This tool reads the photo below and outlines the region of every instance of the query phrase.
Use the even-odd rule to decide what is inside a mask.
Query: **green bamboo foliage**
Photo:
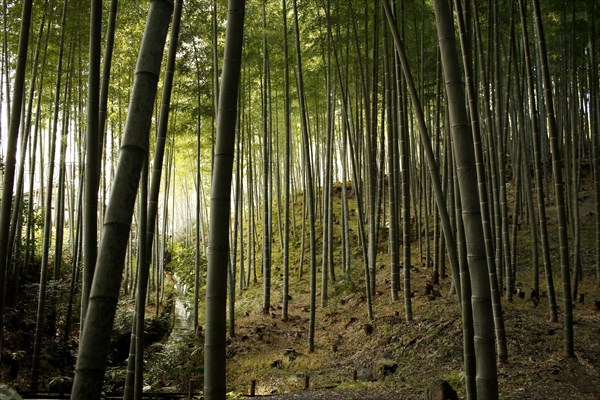
[[[207,333],[207,396],[221,397],[225,390],[224,331],[233,336],[241,299],[260,291],[263,311],[271,313],[281,303],[281,319],[291,318],[294,285],[304,282],[312,291],[298,295],[312,304],[307,336],[308,350],[318,349],[320,309],[357,284],[362,291],[362,318],[372,320],[377,297],[389,302],[409,320],[413,319],[415,271],[424,270],[456,299],[463,321],[466,398],[497,395],[491,362],[508,359],[501,299],[510,297],[514,283],[532,288],[551,303],[544,310],[556,321],[573,306],[557,305],[551,267],[552,227],[554,210],[546,217],[546,208],[562,193],[566,222],[559,233],[571,228],[574,286],[560,286],[558,295],[570,288],[570,298],[583,291],[589,297],[591,271],[585,263],[589,238],[584,227],[595,216],[576,204],[588,200],[588,158],[593,156],[594,182],[600,189],[597,83],[593,5],[552,2],[541,5],[543,15],[561,16],[561,26],[547,26],[549,67],[533,49],[540,35],[533,34],[532,1],[397,1],[296,3],[296,49],[287,50],[293,6],[286,0],[278,4],[262,1],[255,3],[244,56],[224,58],[229,74],[243,62],[244,70],[235,105],[218,105],[232,95],[233,81],[218,78],[222,32],[242,14],[212,0],[188,11],[177,60],[184,69],[177,88],[179,119],[170,123],[177,145],[157,134],[157,149],[167,147],[167,187],[160,199],[168,210],[158,218],[140,216],[155,226],[129,242],[123,294],[162,305],[169,292],[169,274],[195,281],[195,327]],[[106,215],[93,204],[112,186],[113,151],[120,138],[121,98],[128,95],[123,84],[134,72],[129,54],[119,54],[128,39],[117,28],[112,72],[109,51],[118,0],[88,2],[83,36],[78,18],[67,17],[65,44],[73,47],[72,76],[56,73],[61,7],[47,0],[49,10],[42,20],[42,1],[33,17],[40,34],[28,78],[30,96],[21,102],[24,116],[10,122],[25,124],[20,139],[22,177],[16,178],[6,258],[13,264],[0,271],[0,295],[10,303],[19,281],[39,256],[43,261],[41,294],[52,267],[52,241],[56,238],[55,277],[66,279],[70,271],[59,270],[61,255],[72,256],[69,325],[78,312],[78,273],[84,270],[82,316],[84,321],[96,260],[97,237],[106,228],[122,239],[127,215]],[[48,133],[57,122],[71,137],[61,145],[60,194],[56,199],[58,169],[47,169],[55,154]],[[112,308],[114,282],[104,275],[105,286],[96,290],[97,316]],[[566,188],[549,186],[550,155],[556,153],[567,174]],[[8,69],[12,95],[17,34],[9,34],[2,74]],[[203,255],[210,248],[207,327],[202,327],[204,278]],[[127,23],[135,36],[141,31],[137,5],[130,10],[119,10],[119,24]],[[80,358],[78,384],[103,367],[101,363]],[[236,164],[235,189],[227,207],[227,166],[230,156]],[[174,269],[164,268],[161,253],[173,243],[177,253]],[[203,190],[209,168],[214,169],[213,208]],[[92,4],[91,67],[88,74],[87,12]],[[192,246],[196,246],[195,272],[180,269]],[[28,171],[35,169],[30,208],[18,203],[27,196]],[[204,232],[209,208],[215,220],[209,247]],[[39,230],[37,208],[48,208],[46,233]],[[528,225],[522,235],[514,223],[511,240],[506,240],[510,218]],[[537,251],[542,244],[546,275],[540,283]],[[118,251],[111,250],[111,279],[118,279]],[[570,315],[565,320],[565,349],[571,353]],[[59,117],[53,116],[56,77],[59,82]],[[130,136],[121,154],[144,153],[143,146],[132,149]],[[432,37],[434,3],[437,9],[439,38]],[[229,139],[216,139],[229,128],[235,155],[228,154]],[[6,0],[12,18],[24,3]],[[502,13],[519,4],[520,21]],[[136,258],[135,246],[145,251],[148,236],[157,244]],[[549,93],[554,97],[555,117],[545,109]],[[98,59],[98,26],[103,28],[102,57]],[[84,171],[100,179],[88,179],[86,193],[82,190]],[[32,348],[43,355],[44,345],[40,335]],[[551,144],[545,129],[553,130],[559,142]],[[452,37],[460,36],[461,49],[453,49]],[[518,238],[527,235],[533,242],[524,247]],[[232,7],[245,8],[243,0],[231,0]],[[568,263],[561,261],[564,276],[571,275]],[[82,333],[82,346],[91,346],[89,336]],[[566,241],[561,238],[560,256],[565,258]],[[233,227],[222,231],[226,214]],[[61,340],[74,340],[67,327]],[[218,129],[216,123],[220,113],[227,113]],[[556,77],[542,77],[542,66]],[[76,265],[85,253],[88,265]],[[97,93],[100,99],[98,118],[95,111]],[[381,270],[389,258],[391,272]],[[8,168],[2,190],[10,183]],[[102,152],[103,133],[106,137],[106,155]],[[300,283],[289,276],[300,271]],[[174,5],[176,0],[150,0]],[[290,88],[290,79],[298,79],[297,87]],[[41,309],[39,327],[47,317]],[[166,104],[152,103],[155,112]],[[443,80],[449,97],[444,103]],[[46,61],[43,39],[49,44]],[[96,63],[105,60],[102,74]],[[121,91],[118,100],[107,95]],[[390,298],[380,294],[390,287]],[[96,329],[108,329],[105,320]],[[9,29],[20,22],[8,20]]]
[[[206,321],[204,394],[206,400],[224,400],[226,396],[226,315],[227,273],[229,258],[229,243],[230,199],[235,143],[235,134],[244,26],[245,0],[229,0],[225,48],[219,102],[219,112],[217,116],[217,131],[215,149],[213,178],[211,186],[211,200],[209,230],[208,263],[206,291]]]
[[[150,4],[145,31],[136,68],[136,73],[125,131],[122,141],[119,160],[106,213],[93,286],[90,293],[88,309],[79,351],[71,399],[100,399],[104,374],[110,343],[110,338],[119,292],[128,239],[141,170],[148,151],[148,137],[165,41],[172,9],[172,2],[165,0],[153,0]]]

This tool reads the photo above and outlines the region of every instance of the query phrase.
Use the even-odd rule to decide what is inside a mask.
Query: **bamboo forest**
[[[600,3],[596,0],[346,0],[0,0],[0,399],[195,399],[218,400],[262,397],[276,400],[515,399],[600,399],[600,128],[599,39]]]

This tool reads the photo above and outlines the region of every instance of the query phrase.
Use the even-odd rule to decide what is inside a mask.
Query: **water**
[[[180,285],[177,275],[175,275],[175,293],[177,294],[175,298],[174,315],[173,335],[174,332],[187,333],[191,332],[194,328],[192,307],[185,302],[185,295],[187,291],[186,285]]]

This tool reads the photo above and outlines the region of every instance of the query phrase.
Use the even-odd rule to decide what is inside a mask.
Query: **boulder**
[[[373,370],[376,371],[378,377],[381,378],[392,374],[396,371],[398,367],[398,363],[392,359],[386,358],[378,358],[373,363]]]
[[[0,400],[22,400],[22,397],[14,390],[3,384],[0,384]]]
[[[458,396],[455,390],[451,386],[448,382],[438,379],[429,386],[427,390],[427,400],[459,400]]]

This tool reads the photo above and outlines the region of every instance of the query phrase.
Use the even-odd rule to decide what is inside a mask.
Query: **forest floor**
[[[280,400],[327,399],[387,400],[398,399],[423,399],[430,384],[439,378],[449,382],[461,398],[465,397],[461,319],[456,298],[450,291],[450,278],[442,279],[427,290],[427,285],[432,283],[432,271],[420,255],[416,240],[412,247],[411,282],[413,321],[405,320],[404,291],[399,292],[400,300],[391,302],[387,234],[383,232],[380,239],[377,267],[377,291],[373,299],[373,321],[367,318],[362,252],[358,246],[351,247],[352,271],[350,280],[343,279],[337,264],[338,280],[329,286],[328,305],[320,306],[321,286],[318,278],[315,343],[315,352],[308,352],[309,302],[308,250],[304,261],[304,276],[298,277],[301,241],[298,233],[293,242],[289,317],[286,322],[281,319],[282,268],[277,234],[274,241],[272,308],[268,314],[262,313],[262,280],[237,293],[235,337],[228,337],[228,387],[231,399],[249,394],[252,381],[256,381],[256,395]],[[532,240],[525,223],[518,232],[516,288],[524,292],[524,298],[515,295],[513,301],[502,300],[509,358],[508,363],[498,364],[499,391],[501,399],[600,399],[600,313],[594,302],[600,299],[600,291],[595,285],[595,216],[591,184],[584,178],[580,194],[581,258],[584,276],[578,292],[585,295],[584,302],[577,302],[573,310],[575,357],[565,357],[562,313],[563,297],[557,249],[557,231],[554,205],[548,202],[550,245],[559,314],[559,322],[551,322],[544,272],[540,270],[540,302],[536,305],[530,299],[533,271],[531,259]],[[151,388],[158,390],[185,391],[191,379],[199,387],[201,381],[203,340],[192,333],[180,333],[178,340],[165,339],[165,320],[174,320],[167,307],[158,320],[149,325],[155,333],[155,343],[147,348],[146,367]],[[28,283],[16,307],[8,312],[2,362],[0,366],[0,381],[23,390],[28,388],[29,360],[35,323],[36,283]],[[42,372],[45,388],[58,379],[68,381],[75,355],[76,338],[71,338],[67,349],[45,346],[42,355]],[[114,347],[123,347],[118,353],[125,356],[128,343],[126,332],[131,313],[122,311],[115,322],[117,337]],[[108,377],[114,390],[121,386],[124,375],[124,358],[113,357]],[[295,205],[297,233],[301,228],[301,195]],[[119,308],[132,310],[132,300],[123,298]],[[334,199],[334,211],[339,217],[339,196]],[[68,353],[64,361],[56,362],[55,354]],[[356,219],[355,203],[351,201],[351,218]],[[386,373],[382,377],[379,367],[391,364]],[[335,225],[335,237],[339,238],[340,225]],[[339,241],[334,241],[335,251],[339,252]],[[16,370],[10,359],[19,360]]]
[[[368,321],[360,250],[353,247],[351,257],[357,260],[352,282],[340,280],[330,286],[327,307],[317,306],[316,317],[315,352],[308,353],[309,299],[308,261],[305,261],[305,277],[290,277],[292,288],[288,321],[281,321],[281,266],[274,262],[272,295],[274,306],[266,316],[262,311],[262,284],[253,284],[236,299],[236,336],[228,340],[228,387],[237,395],[248,395],[252,380],[256,380],[256,394],[278,399],[426,399],[427,387],[438,378],[449,382],[461,398],[465,398],[461,319],[455,295],[450,293],[450,277],[433,286],[433,295],[426,293],[426,286],[432,283],[432,272],[421,259],[417,246],[413,245],[411,281],[413,321],[406,321],[402,291],[398,302],[391,302],[389,263],[386,237],[379,240],[377,292],[373,299],[374,321]],[[544,269],[540,268],[540,294],[539,305],[530,299],[533,276],[531,257],[532,240],[526,225],[518,231],[516,288],[523,292],[524,298],[514,295],[512,301],[502,300],[509,360],[498,364],[499,391],[501,399],[600,399],[600,312],[595,304],[600,298],[600,291],[595,285],[595,228],[592,187],[584,182],[579,196],[581,221],[581,260],[584,277],[578,291],[585,296],[583,302],[575,302],[573,311],[575,358],[565,356],[563,326],[563,295],[558,254],[557,228],[554,203],[547,203],[548,227],[559,320],[551,323]],[[397,363],[396,371],[380,376],[378,366],[390,361]],[[316,300],[320,305],[320,278]],[[304,390],[307,376],[310,389]]]
[[[237,319],[237,337],[230,339],[228,367],[229,386],[236,393],[248,393],[252,379],[257,381],[257,394],[274,395],[279,399],[423,399],[428,386],[436,379],[443,379],[449,382],[459,395],[464,397],[464,383],[461,324],[455,296],[450,294],[448,279],[436,287],[442,296],[431,298],[423,293],[430,273],[414,268],[413,273],[413,321],[405,321],[402,301],[392,303],[384,283],[380,287],[382,294],[374,298],[374,321],[368,322],[363,294],[349,294],[341,290],[330,299],[330,306],[317,310],[316,348],[314,353],[308,353],[308,302],[302,297],[291,307],[289,321],[281,321],[278,310],[273,310],[271,315],[265,316],[259,310]],[[550,322],[547,298],[543,296],[538,307],[531,303],[528,292],[526,298],[503,303],[509,358],[508,363],[498,365],[498,373],[500,397],[507,399],[600,399],[600,314],[590,299],[574,307],[575,358],[564,356],[563,345],[562,316],[557,322]],[[383,377],[379,376],[374,364],[383,359],[396,361],[398,369]],[[354,382],[353,375],[355,370],[365,381]],[[309,377],[310,390],[304,390],[305,376]],[[584,285],[581,290],[587,294],[594,292]],[[528,287],[519,282],[519,287]],[[558,294],[559,305],[562,297]]]

